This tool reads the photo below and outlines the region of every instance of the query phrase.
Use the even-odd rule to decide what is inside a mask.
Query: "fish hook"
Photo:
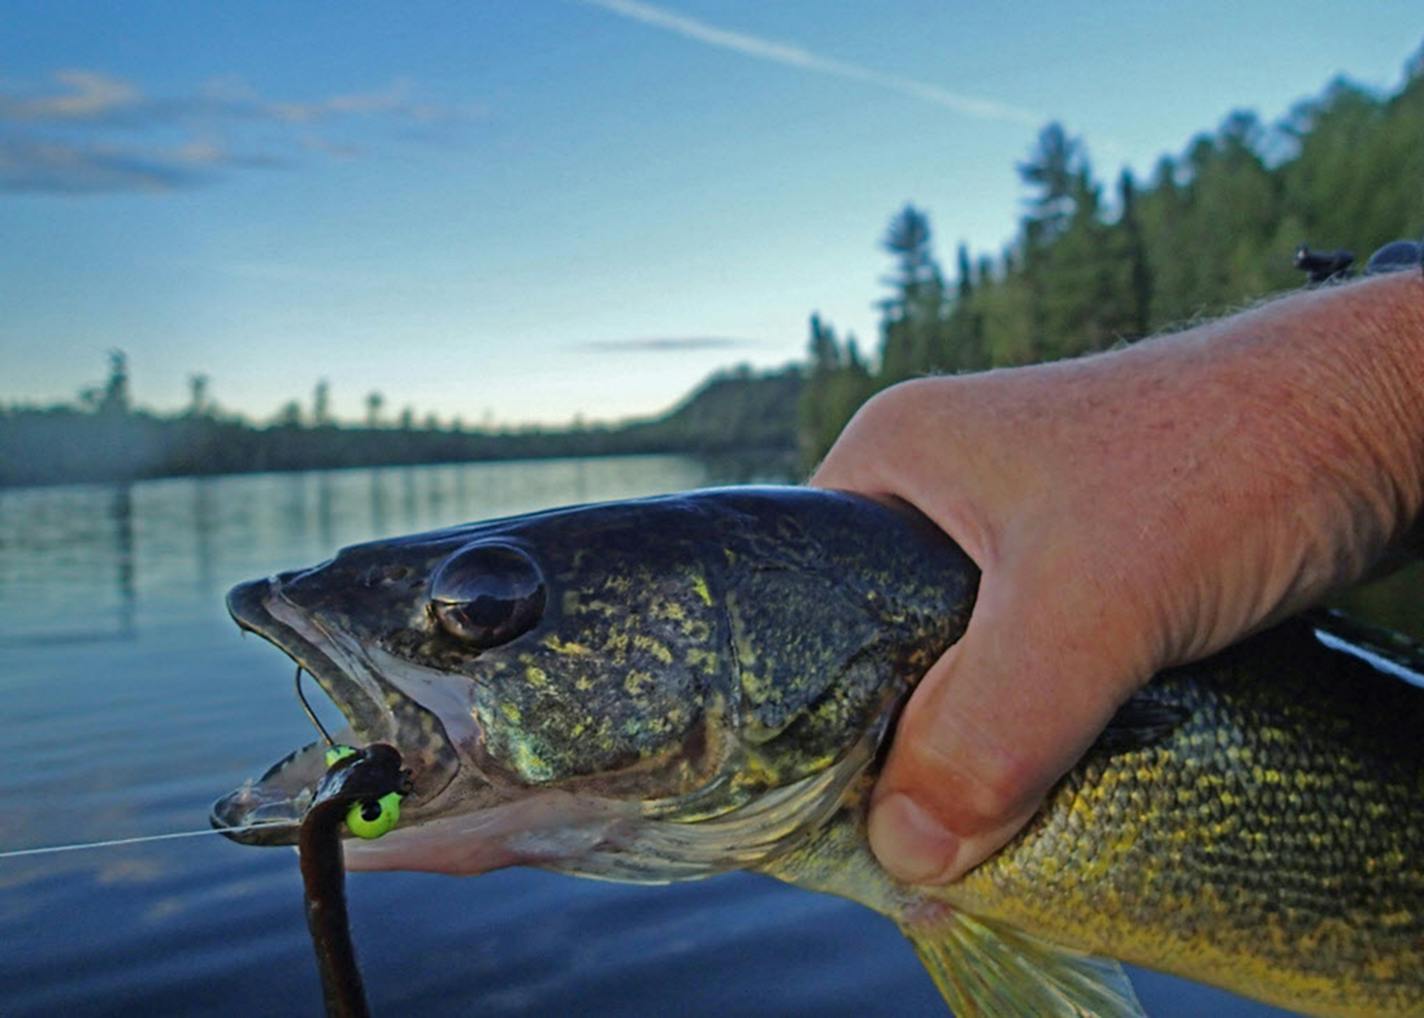
[[[302,689],[302,682],[303,668],[298,664],[295,673],[295,686],[296,694],[306,715],[325,740],[328,746],[335,747],[334,741],[320,721],[306,699]]]

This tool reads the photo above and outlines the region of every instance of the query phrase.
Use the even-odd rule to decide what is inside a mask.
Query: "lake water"
[[[0,850],[203,828],[211,801],[313,736],[293,697],[291,664],[279,651],[254,638],[242,639],[222,607],[225,589],[241,580],[320,561],[344,543],[541,508],[726,483],[784,480],[775,467],[674,457],[639,457],[165,480],[130,485],[0,491],[0,679],[9,765],[0,770]],[[593,1016],[943,1016],[943,1004],[906,943],[889,922],[855,905],[744,873],[666,888],[617,886],[524,869],[465,879],[413,874],[356,874],[348,882],[354,933],[373,1008],[378,1015]],[[312,1015],[320,1012],[320,993],[304,922],[297,858],[289,850],[249,848],[208,837],[0,861],[0,1015]],[[1257,1016],[1283,1013],[1159,975],[1134,972],[1143,1002],[1152,1016]]]

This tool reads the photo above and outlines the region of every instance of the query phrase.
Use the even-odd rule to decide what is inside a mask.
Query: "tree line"
[[[960,243],[950,272],[937,259],[928,213],[911,204],[894,214],[881,244],[895,265],[881,309],[877,349],[869,356],[853,336],[839,338],[830,322],[811,316],[809,364],[798,410],[802,459],[811,464],[821,457],[858,406],[877,390],[917,375],[981,370],[1082,355],[1233,309],[1256,297],[1300,285],[1304,278],[1293,267],[1293,253],[1300,244],[1352,250],[1362,260],[1384,243],[1424,230],[1424,54],[1423,49],[1407,65],[1405,83],[1395,94],[1379,94],[1342,78],[1296,106],[1278,124],[1264,125],[1253,112],[1233,111],[1214,132],[1199,135],[1178,155],[1164,156],[1144,183],[1125,169],[1108,191],[1094,175],[1086,144],[1055,122],[1045,126],[1017,172],[1027,191],[1026,211],[1012,240],[1000,253],[976,255]]]
[[[130,405],[128,364],[121,351],[112,351],[107,383],[81,391],[78,405],[0,408],[0,486],[100,481],[124,481],[155,477],[473,461],[655,453],[730,454],[785,454],[793,463],[796,440],[794,409],[801,385],[799,365],[761,374],[743,366],[716,372],[662,417],[613,424],[576,424],[569,428],[466,428],[458,420],[443,428],[432,417],[417,425],[413,409],[403,412],[392,427],[384,422],[377,394],[367,399],[365,424],[342,424],[331,418],[327,383],[318,383],[309,415],[291,402],[265,425],[222,412],[211,400],[206,376],[193,376],[191,405],[177,414],[160,414]]]

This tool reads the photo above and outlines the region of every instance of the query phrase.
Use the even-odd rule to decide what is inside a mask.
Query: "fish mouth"
[[[416,685],[374,650],[368,655],[282,595],[283,580],[301,574],[287,574],[234,587],[227,601],[236,624],[275,645],[313,676],[351,724],[338,738],[358,745],[381,740],[399,749],[414,781],[396,829],[377,841],[348,841],[343,862],[350,870],[416,870],[471,875],[510,865],[533,865],[598,879],[658,883],[690,879],[760,864],[798,842],[840,809],[874,758],[889,720],[888,710],[831,766],[725,812],[702,800],[717,793],[725,774],[692,793],[668,799],[643,800],[611,797],[609,788],[518,788],[476,759],[469,762],[481,791],[477,793],[452,781],[460,766],[437,719],[446,752],[432,757],[419,741],[423,725],[393,707],[432,716],[401,690]],[[286,755],[263,775],[220,798],[211,809],[211,824],[231,840],[250,845],[293,845],[326,767],[324,743],[313,742]]]
[[[346,646],[282,594],[283,582],[302,574],[288,573],[239,585],[228,592],[227,607],[237,626],[271,643],[312,676],[347,721],[347,727],[336,734],[336,741],[358,745],[384,741],[402,750],[406,732],[413,725],[397,717],[392,703],[401,704],[403,698],[387,690],[355,649]],[[232,840],[249,845],[293,845],[317,784],[326,772],[325,743],[314,742],[289,753],[260,776],[218,799],[211,808],[210,824]],[[459,767],[452,755],[426,746],[403,761],[413,774],[414,787],[407,804],[416,811],[445,789]],[[431,732],[442,732],[437,721],[423,725],[427,743]],[[429,716],[417,703],[406,701],[405,711]]]
[[[367,741],[392,737],[392,719],[382,700],[380,691],[375,683],[340,666],[316,641],[322,635],[315,624],[304,619],[298,609],[283,597],[281,591],[284,580],[297,574],[288,573],[273,578],[248,582],[233,588],[226,599],[229,613],[240,628],[258,635],[283,651],[301,668],[314,678],[349,722],[357,738]]]

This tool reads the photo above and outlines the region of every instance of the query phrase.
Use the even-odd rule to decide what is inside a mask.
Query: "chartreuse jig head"
[[[358,837],[369,840],[379,838],[394,828],[398,822],[400,814],[400,804],[403,797],[399,792],[390,792],[373,801],[366,801],[352,806],[346,817],[346,823],[349,830]]]
[[[368,841],[389,833],[400,820],[400,801],[406,797],[406,788],[403,783],[378,796],[368,797],[352,804],[346,811],[346,829],[356,836]],[[366,751],[336,743],[326,751],[326,773],[330,774],[338,767],[356,766],[361,760],[352,760],[356,756],[365,759]]]
[[[399,821],[401,801],[404,797],[406,780],[399,768],[398,753],[395,759],[395,772],[399,777],[400,784],[381,794],[359,800],[351,805],[345,816],[346,827],[356,836],[368,840],[379,838],[394,828]],[[301,687],[302,669],[300,665],[296,668],[295,681],[296,693],[307,716],[328,744],[324,757],[328,780],[339,766],[343,768],[368,763],[368,752],[348,745],[335,743],[306,700]],[[391,784],[389,759],[382,759],[384,765],[373,769],[384,773],[386,786]]]

